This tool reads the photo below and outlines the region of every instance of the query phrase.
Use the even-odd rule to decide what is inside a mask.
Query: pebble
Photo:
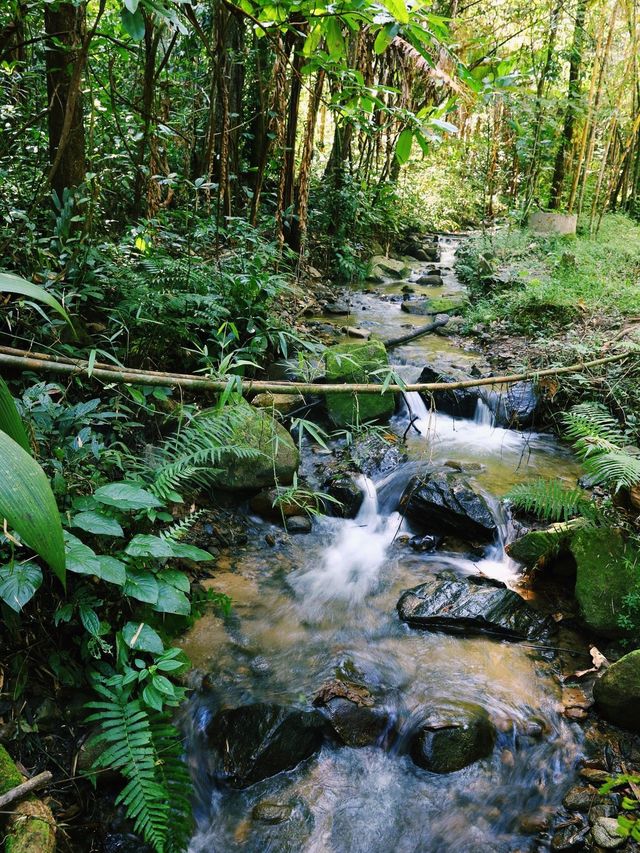
[[[274,535],[270,533],[269,533],[265,535],[265,541],[270,547],[274,547],[276,544],[276,540]]]
[[[618,823],[617,819],[609,817],[598,817],[592,827],[592,836],[597,845],[605,849],[615,849],[622,846],[625,842],[625,838],[618,834]]]
[[[584,842],[588,831],[588,827],[571,825],[562,827],[553,834],[551,841],[551,850],[555,853],[561,853],[561,851],[571,851],[580,849],[584,847]]]
[[[585,811],[590,808],[597,796],[597,791],[594,787],[588,786],[574,786],[566,793],[562,801],[565,808],[572,810]]]
[[[580,777],[594,784],[601,785],[610,779],[610,775],[607,771],[599,769],[584,767],[579,772]]]
[[[286,530],[290,533],[301,533],[305,534],[311,532],[312,526],[311,520],[307,517],[303,516],[293,516],[286,519]]]
[[[272,825],[284,822],[290,818],[293,810],[292,806],[288,804],[273,803],[264,801],[257,804],[252,811],[252,818],[257,821]]]

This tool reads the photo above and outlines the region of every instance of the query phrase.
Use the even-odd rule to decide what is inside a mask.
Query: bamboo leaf
[[[27,453],[31,454],[31,446],[22,421],[17,409],[13,398],[4,380],[0,376],[0,430],[6,433],[24,449]]]
[[[407,128],[400,133],[396,146],[395,153],[396,158],[400,165],[404,165],[409,159],[413,141],[413,131]]]
[[[6,432],[0,432],[0,518],[6,519],[10,527],[16,531],[28,546],[38,553],[52,569],[61,582],[65,584],[65,553],[62,527],[55,499],[48,479],[40,465],[15,441]]]
[[[63,317],[76,335],[72,322],[67,312],[58,300],[43,288],[43,287],[14,274],[0,272],[0,292],[11,293],[41,302],[47,305]]]
[[[409,24],[409,15],[407,7],[403,1],[404,0],[382,0],[382,4],[397,21],[402,24]]]

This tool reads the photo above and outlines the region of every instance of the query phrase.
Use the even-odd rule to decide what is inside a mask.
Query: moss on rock
[[[575,594],[584,621],[589,628],[606,637],[620,637],[627,633],[618,625],[618,618],[623,609],[623,599],[638,583],[638,570],[633,561],[626,559],[627,553],[625,542],[620,531],[612,528],[597,528],[589,527],[579,531],[572,539],[570,548],[575,558],[577,567]]]
[[[544,530],[531,530],[519,538],[507,545],[506,550],[509,556],[513,559],[524,564],[527,568],[543,567],[551,563],[560,556],[568,552],[573,531],[565,524],[556,524]]]
[[[375,380],[373,372],[389,365],[388,356],[382,341],[373,340],[365,343],[346,343],[331,347],[325,353],[326,373],[327,381],[331,383],[361,383]],[[363,394],[347,393],[345,394],[327,394],[326,403],[329,415],[335,425],[342,427],[373,420],[386,420],[394,413],[395,401],[393,394],[361,393]]]
[[[640,716],[637,711],[640,704],[640,650],[634,650],[610,666],[595,683],[593,693],[598,708],[603,715],[612,722],[624,728],[640,732]]]
[[[54,853],[56,846],[56,825],[50,808],[39,800],[35,798],[29,798],[16,806],[9,825],[5,846],[5,853]]]
[[[296,445],[288,431],[271,416],[268,411],[255,408],[245,401],[241,400],[234,405],[238,416],[229,444],[251,449],[258,452],[244,459],[230,453],[223,453],[219,462],[215,467],[222,470],[215,478],[221,488],[233,491],[253,491],[278,484],[283,485],[291,484],[299,463],[299,454]]]
[[[0,796],[23,782],[23,778],[13,761],[4,747],[0,744]]]

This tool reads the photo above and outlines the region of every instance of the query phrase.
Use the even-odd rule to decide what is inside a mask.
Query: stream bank
[[[314,487],[322,487],[336,460],[359,458],[341,468],[363,497],[349,518],[316,516],[305,535],[290,535],[245,509],[246,540],[220,552],[215,575],[202,586],[231,596],[234,608],[228,618],[206,613],[183,642],[201,677],[201,685],[185,712],[189,759],[198,791],[197,828],[190,851],[234,850],[311,851],[508,851],[577,849],[591,839],[585,814],[597,793],[592,785],[576,809],[570,795],[586,758],[601,775],[627,759],[637,766],[635,739],[623,735],[623,757],[609,747],[606,766],[598,753],[602,724],[589,715],[588,687],[570,674],[591,668],[588,645],[573,621],[572,603],[559,583],[531,584],[504,550],[516,531],[499,500],[511,485],[541,474],[574,484],[580,473],[573,456],[549,434],[501,427],[490,399],[475,399],[469,411],[433,410],[418,394],[408,394],[389,427],[349,449],[340,440],[328,449],[305,440],[300,474]],[[402,309],[426,288],[437,300],[466,298],[453,270],[456,237],[440,240],[439,283],[418,284],[425,262],[409,262],[410,282],[384,279],[350,294],[346,320],[334,307],[316,323],[353,327],[386,338],[425,320]],[[427,367],[448,375],[457,370],[483,372],[489,367],[479,354],[449,335],[430,335],[393,351],[393,368],[411,382]],[[486,518],[487,535],[452,526],[452,504],[435,531],[431,510],[423,519],[413,479],[426,471],[436,472],[440,497],[449,485],[457,496],[463,483],[478,519]],[[407,591],[428,602],[445,595],[443,610],[457,608],[455,626],[406,609]],[[514,629],[513,602],[525,613],[526,629]],[[493,606],[479,611],[477,591],[490,598]]]

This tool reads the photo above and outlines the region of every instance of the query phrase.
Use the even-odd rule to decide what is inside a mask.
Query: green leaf
[[[413,131],[407,128],[400,133],[396,146],[395,156],[400,165],[405,164],[409,159],[411,152],[413,140]]]
[[[20,612],[24,606],[33,596],[42,583],[42,571],[35,563],[14,563],[0,567],[0,597],[13,611]]]
[[[176,542],[169,540],[171,543],[172,552],[175,557],[179,557],[191,560],[195,562],[205,562],[213,560],[215,558],[209,552],[192,545]]]
[[[391,34],[389,24],[379,30],[374,43],[374,52],[379,55],[383,53],[392,41],[394,36]]]
[[[154,710],[161,711],[163,707],[163,699],[161,694],[151,685],[147,685],[142,692],[143,701]]]
[[[170,613],[181,615],[189,615],[191,611],[190,603],[184,593],[159,578],[157,584],[158,589],[157,602],[154,608],[155,612]]]
[[[131,14],[135,14],[138,8],[139,4],[139,0],[123,0],[124,5]]]
[[[31,455],[31,446],[22,421],[17,409],[13,398],[4,380],[0,376],[0,430],[5,432],[27,452]]]
[[[13,274],[0,272],[0,292],[11,293],[46,304],[63,317],[77,337],[73,324],[67,312],[57,299],[50,294],[41,286],[33,283],[19,276]]]
[[[142,534],[138,534],[131,540],[126,549],[126,553],[131,556],[138,557],[144,557],[165,558],[174,556],[173,544],[170,540],[161,538],[157,536]]]
[[[187,576],[182,572],[170,569],[165,569],[158,573],[157,577],[175,588],[187,594],[190,592],[190,582]]]
[[[100,620],[93,608],[82,603],[79,607],[79,613],[81,621],[86,631],[94,637],[99,636],[100,626]]]
[[[98,502],[125,510],[133,510],[153,508],[163,506],[162,502],[154,495],[134,483],[116,482],[98,488],[94,493],[94,497]]]
[[[101,576],[101,569],[99,560],[93,550],[67,531],[64,531],[64,539],[66,551],[66,564],[69,571],[79,574]]]
[[[144,17],[141,10],[138,7],[135,12],[131,13],[126,7],[121,8],[121,19],[122,25],[126,33],[135,41],[141,41],[144,36],[145,30],[145,24]]]
[[[340,20],[334,17],[327,18],[325,33],[328,51],[332,58],[339,58],[345,55],[345,51],[344,39],[342,34]]]
[[[317,24],[311,28],[311,29],[305,40],[302,52],[305,57],[313,56],[321,40],[323,32],[321,24]]]
[[[407,7],[403,0],[381,0],[382,4],[397,21],[402,24],[409,24],[409,15]]]
[[[65,556],[62,526],[55,499],[47,477],[38,463],[15,441],[6,432],[0,432],[0,519],[5,518],[11,528],[15,530],[29,547],[36,551],[52,569],[61,582],[65,583]]]
[[[106,535],[116,537],[122,537],[125,533],[117,520],[93,511],[80,512],[71,519],[71,527],[76,527],[96,535]]]
[[[127,571],[127,576],[123,591],[125,595],[146,603],[154,604],[158,601],[159,587],[155,577],[151,572],[140,569],[129,568]]]
[[[124,586],[126,579],[126,567],[124,563],[117,559],[106,555],[99,555],[97,558],[100,569],[100,576],[102,580],[120,586]]]
[[[165,676],[159,675],[155,675],[152,679],[152,686],[161,693],[173,698],[175,695],[175,689],[173,684]]]
[[[128,647],[137,651],[141,651],[156,654],[161,654],[164,650],[164,645],[162,640],[155,630],[145,623],[128,622],[124,627],[122,631],[123,639]]]

